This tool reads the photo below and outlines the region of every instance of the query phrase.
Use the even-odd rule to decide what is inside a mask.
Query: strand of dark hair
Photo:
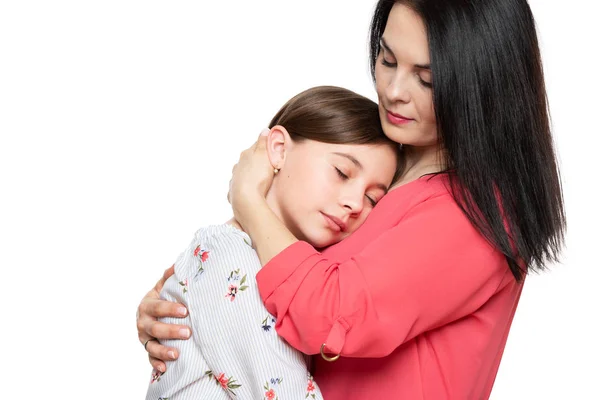
[[[440,140],[444,152],[452,194],[463,211],[478,230],[504,254],[515,278],[520,281],[527,272],[544,270],[549,262],[559,262],[559,254],[564,242],[566,222],[560,178],[551,132],[542,65],[533,16],[526,0],[467,1],[463,0],[413,0],[400,2],[410,7],[423,18],[428,34],[433,82],[433,96]],[[377,5],[370,32],[370,64],[373,77],[379,51],[379,44],[390,10],[397,1],[381,0]]]

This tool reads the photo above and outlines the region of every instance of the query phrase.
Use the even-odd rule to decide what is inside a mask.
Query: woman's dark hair
[[[269,124],[269,129],[278,124],[285,127],[293,141],[313,140],[333,144],[390,144],[397,148],[398,144],[388,139],[382,131],[377,104],[369,99],[344,88],[329,86],[319,86],[304,91],[295,96],[284,105],[273,118]]]
[[[477,229],[506,256],[510,269],[517,280],[522,280],[524,272],[543,270],[547,261],[556,262],[564,241],[566,223],[560,179],[550,128],[542,66],[534,19],[526,0],[491,0],[479,1],[457,0],[381,0],[377,3],[370,31],[370,64],[373,80],[382,35],[391,9],[397,2],[407,6],[422,18],[427,30],[433,85],[433,100],[440,141],[454,198]]]

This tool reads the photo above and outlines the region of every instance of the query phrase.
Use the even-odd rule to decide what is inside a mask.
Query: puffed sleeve
[[[294,347],[307,354],[319,353],[322,344],[326,342],[326,352],[349,357],[382,357],[389,354],[402,344],[421,333],[457,320],[477,310],[504,284],[503,279],[508,267],[503,255],[492,247],[472,225],[448,193],[430,198],[412,207],[394,227],[376,237],[362,249],[342,260],[329,259],[306,242],[297,242],[285,249],[264,266],[257,276],[261,296],[268,309],[277,319],[276,331]]]

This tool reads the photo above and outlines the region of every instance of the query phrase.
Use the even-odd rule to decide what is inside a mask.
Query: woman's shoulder
[[[451,193],[447,174],[433,174],[421,176],[417,179],[393,188],[392,188],[380,203],[392,207],[395,205],[402,203],[412,204],[424,201],[432,197],[447,195]]]
[[[396,225],[408,213],[412,210],[422,208],[421,204],[434,202],[436,204],[445,204],[451,207],[456,204],[451,193],[447,176],[443,174],[427,175],[392,189],[388,193],[376,206],[369,218],[373,222],[377,221],[376,225],[382,228],[390,227]]]
[[[377,206],[367,220],[367,230],[371,231],[369,236],[376,237],[382,234],[403,236],[407,234],[418,236],[423,236],[424,240],[430,241],[436,238],[446,241],[452,236],[459,242],[488,249],[492,249],[488,240],[474,225],[455,199],[452,192],[447,174],[436,174],[423,177],[392,190]],[[440,235],[443,231],[445,235]]]

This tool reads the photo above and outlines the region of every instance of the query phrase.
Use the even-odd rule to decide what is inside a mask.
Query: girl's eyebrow
[[[353,156],[349,154],[341,152],[332,152],[332,154],[344,157],[346,158],[355,164],[356,167],[360,169],[363,169],[363,167],[361,163]]]
[[[393,52],[388,45],[383,37],[381,37],[380,42],[380,46],[384,48],[387,52],[389,52],[393,54]],[[431,68],[430,64],[415,64],[414,67],[421,69],[427,70],[431,70]]]

